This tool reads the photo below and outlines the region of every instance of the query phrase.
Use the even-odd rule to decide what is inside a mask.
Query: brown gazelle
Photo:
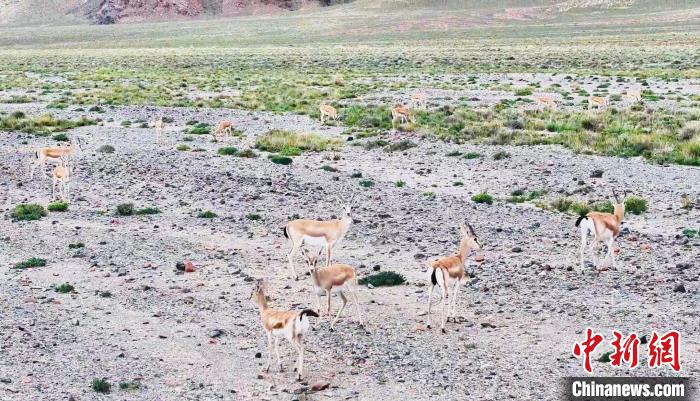
[[[291,221],[284,226],[283,233],[291,241],[291,249],[288,255],[289,269],[292,277],[298,279],[294,264],[294,257],[304,243],[311,245],[324,246],[326,250],[326,265],[330,267],[332,255],[332,248],[343,239],[349,228],[352,221],[351,212],[351,206],[354,195],[343,207],[343,214],[340,219],[326,220],[315,220],[299,219]]]
[[[460,287],[467,277],[465,263],[471,251],[481,249],[481,246],[471,225],[462,223],[461,222],[460,227],[461,238],[457,254],[451,256],[441,257],[429,263],[429,269],[431,273],[431,283],[428,296],[428,328],[431,328],[431,300],[434,287],[438,285],[441,291],[441,318],[440,323],[442,332],[445,333],[445,324],[451,315],[456,320],[455,311],[456,303]],[[445,302],[448,297],[448,289],[453,286],[453,295],[448,308],[447,315],[445,317]]]
[[[260,310],[261,322],[267,338],[268,346],[268,358],[264,370],[269,371],[272,358],[273,344],[280,372],[283,370],[279,352],[279,338],[286,338],[297,351],[298,357],[296,369],[297,375],[297,380],[301,380],[303,373],[303,362],[304,350],[302,341],[305,334],[308,330],[310,326],[309,321],[309,317],[318,317],[319,315],[314,311],[310,309],[305,309],[300,312],[276,310],[268,307],[264,292],[264,286],[262,281],[258,281],[250,296],[258,306]]]
[[[160,143],[162,139],[162,136],[165,126],[162,116],[156,120],[152,122],[152,124],[156,131],[157,139],[158,143]]]
[[[584,216],[579,217],[574,225],[580,229],[581,237],[580,263],[581,267],[581,273],[583,274],[587,239],[590,234],[593,234],[594,238],[589,251],[599,242],[605,242],[607,247],[607,253],[603,263],[609,256],[611,259],[612,268],[615,269],[615,261],[613,249],[614,240],[620,232],[621,223],[624,216],[626,192],[623,194],[623,198],[621,201],[613,189],[612,191],[614,199],[610,201],[614,207],[614,213],[594,212],[590,212]]]
[[[607,107],[608,103],[607,98],[598,96],[592,96],[592,95],[588,97],[588,108],[589,110],[593,108],[594,107],[601,109],[605,107]]]
[[[552,111],[556,111],[557,107],[557,103],[556,102],[551,96],[547,95],[540,95],[538,96],[534,96],[534,100],[538,107]]]
[[[641,102],[642,100],[642,91],[640,87],[633,87],[635,88],[629,87],[623,97],[624,99],[630,103],[634,103]]]
[[[70,184],[72,179],[72,169],[68,163],[67,163],[65,158],[61,158],[61,163],[55,167],[52,173],[52,199],[55,200],[56,198],[56,187],[60,185],[61,200],[68,201],[69,199]]]
[[[413,114],[409,109],[404,107],[400,105],[396,105],[391,111],[392,121],[392,128],[396,129],[395,128],[395,124],[398,120],[399,123],[405,123],[409,121],[415,124],[415,118]]]
[[[32,179],[36,168],[41,166],[43,176],[47,177],[45,169],[46,161],[51,161],[57,163],[62,163],[62,160],[72,158],[75,154],[81,150],[81,142],[79,137],[72,137],[69,144],[65,146],[49,147],[43,147],[38,149],[35,153],[36,159],[32,166],[30,174],[30,179]]]
[[[230,135],[232,131],[233,127],[232,122],[228,120],[221,120],[217,125],[217,126],[213,134],[214,140],[217,141],[219,137],[225,138],[226,135]]]
[[[329,105],[322,105],[319,107],[320,115],[320,120],[322,124],[325,122],[324,118],[326,117],[331,118],[335,121],[337,121],[337,110],[333,107]]]
[[[347,303],[347,299],[343,291],[349,292],[352,296],[357,310],[357,317],[362,327],[363,323],[356,291],[357,285],[357,278],[355,269],[351,266],[347,264],[333,264],[329,266],[321,268],[317,268],[317,264],[323,250],[322,248],[317,255],[308,252],[302,246],[301,250],[306,260],[312,280],[314,292],[317,296],[318,310],[322,314],[321,300],[320,295],[327,295],[327,314],[330,320],[331,314],[331,293],[338,293],[343,303],[338,312],[334,320],[332,320],[330,330],[333,331],[335,324],[341,315]]]
[[[423,93],[415,93],[410,96],[411,106],[414,107],[425,107],[427,96]]]

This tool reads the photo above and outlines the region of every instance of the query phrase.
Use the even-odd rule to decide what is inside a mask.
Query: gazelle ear
[[[319,250],[318,255],[317,253],[317,258],[319,258],[320,257],[322,253],[324,248],[322,246]]]
[[[469,231],[469,233],[472,237],[476,237],[476,234],[472,226],[468,223],[467,222],[467,227]]]
[[[466,236],[468,232],[467,229],[466,225],[464,223],[460,223],[459,226],[460,231],[462,235]]]
[[[308,255],[304,247],[302,245],[300,248],[301,253],[304,257],[308,259]]]

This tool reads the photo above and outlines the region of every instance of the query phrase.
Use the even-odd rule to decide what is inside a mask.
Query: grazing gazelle
[[[404,107],[400,105],[396,105],[391,111],[392,121],[392,128],[396,129],[395,128],[395,124],[398,120],[400,123],[405,123],[409,121],[415,124],[415,117],[409,109]]]
[[[551,96],[547,95],[541,95],[537,96],[534,96],[534,100],[538,107],[542,107],[544,109],[548,109],[551,111],[556,111],[557,109],[557,104],[553,98]]]
[[[429,263],[429,269],[431,272],[431,283],[429,291],[428,304],[428,323],[427,327],[431,328],[431,300],[434,287],[438,285],[441,291],[441,317],[440,321],[442,332],[445,333],[445,324],[451,315],[456,322],[455,311],[456,303],[460,286],[467,276],[465,267],[465,263],[471,251],[481,249],[481,246],[471,225],[462,223],[460,225],[461,238],[458,253],[451,256],[441,257]],[[453,296],[448,307],[447,316],[445,316],[445,301],[448,296],[448,290],[451,284],[453,287]]]
[[[66,161],[66,159],[62,157],[59,165],[55,167],[52,173],[52,200],[56,200],[56,187],[60,184],[61,200],[68,201],[69,199],[70,184],[72,179],[72,169]]]
[[[615,269],[615,261],[613,249],[613,242],[620,232],[620,226],[624,216],[626,192],[623,195],[623,199],[621,202],[614,190],[612,190],[614,201],[612,200],[614,211],[613,213],[595,212],[590,212],[584,216],[580,216],[575,223],[576,227],[580,227],[581,239],[580,262],[582,275],[584,268],[584,260],[587,237],[593,233],[594,239],[591,245],[590,251],[597,242],[605,242],[607,246],[607,254],[603,262],[609,257],[612,259],[612,268]]]
[[[623,96],[624,99],[630,103],[634,103],[641,102],[642,100],[642,95],[641,97],[642,92],[640,87],[635,87],[633,88],[628,88],[626,92]]]
[[[343,207],[343,214],[340,219],[326,220],[315,220],[299,219],[291,221],[284,226],[283,230],[284,236],[291,241],[291,249],[288,255],[289,267],[292,277],[298,279],[294,264],[294,257],[304,243],[312,245],[320,245],[325,246],[326,252],[326,265],[331,266],[332,250],[333,246],[342,240],[346,234],[352,221],[351,210],[353,196]]]
[[[329,105],[322,105],[319,107],[320,115],[320,120],[323,125],[324,121],[324,117],[328,117],[331,118],[335,121],[337,121],[337,110],[333,107]]]
[[[341,315],[347,303],[347,299],[343,292],[344,291],[351,293],[356,306],[358,319],[362,327],[363,323],[356,291],[357,283],[357,277],[355,269],[351,266],[347,264],[333,264],[329,266],[321,268],[317,268],[317,264],[320,258],[323,248],[320,249],[318,254],[307,253],[303,247],[301,249],[302,253],[306,259],[310,274],[312,279],[314,291],[317,297],[318,307],[319,313],[322,313],[321,301],[320,296],[325,294],[327,297],[327,314],[330,320],[331,314],[331,293],[338,293],[343,303],[331,325],[330,331],[333,331],[335,324]]]
[[[416,108],[421,107],[425,107],[427,96],[423,93],[415,93],[410,96],[411,106]]]
[[[165,127],[165,124],[161,115],[157,120],[153,121],[152,124],[156,131],[157,139],[158,143],[162,142],[161,141],[163,131]]]
[[[30,174],[30,179],[33,179],[34,173],[37,167],[41,166],[43,176],[47,177],[45,169],[46,161],[51,161],[55,163],[62,163],[62,159],[67,159],[72,157],[73,155],[81,150],[81,144],[80,137],[71,137],[69,145],[53,147],[44,147],[40,148],[35,152],[36,160],[32,166]]]
[[[309,317],[318,317],[319,315],[314,311],[310,309],[305,309],[300,312],[275,310],[268,307],[264,292],[262,281],[258,281],[250,296],[258,306],[260,310],[261,320],[262,325],[267,337],[268,347],[268,358],[264,370],[268,372],[272,361],[273,341],[274,336],[274,347],[280,372],[283,370],[279,352],[279,339],[283,337],[287,339],[298,352],[298,359],[296,368],[297,374],[297,380],[301,380],[303,373],[303,358],[304,352],[302,339],[309,328]]]
[[[588,97],[588,108],[589,110],[595,107],[599,109],[601,109],[605,107],[607,107],[608,103],[607,99],[604,97],[596,96],[592,96],[592,95]]]
[[[214,140],[214,141],[218,141],[219,136],[220,137],[225,138],[226,135],[230,135],[232,131],[233,125],[232,127],[232,122],[228,120],[221,120],[218,124],[213,134]]]

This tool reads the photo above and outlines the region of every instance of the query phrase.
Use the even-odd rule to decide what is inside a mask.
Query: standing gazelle
[[[161,115],[157,120],[153,121],[153,123],[152,124],[156,131],[157,139],[157,143],[161,143],[163,131],[165,127],[165,124]]]
[[[438,285],[441,291],[441,317],[440,321],[442,332],[445,333],[445,324],[451,315],[456,322],[455,311],[456,303],[460,286],[467,276],[465,267],[465,263],[471,251],[481,249],[481,246],[471,225],[462,223],[461,222],[460,227],[461,238],[458,253],[451,256],[441,257],[429,263],[431,274],[431,283],[428,296],[428,323],[427,327],[431,328],[431,300],[434,287]],[[452,284],[454,293],[451,302],[448,306],[447,316],[445,316],[445,301],[448,296],[448,289]]]
[[[534,96],[534,100],[537,105],[543,109],[547,109],[551,111],[556,111],[557,109],[557,104],[556,102],[551,96],[547,95],[537,95],[539,96]]]
[[[232,122],[228,120],[221,120],[218,124],[214,132],[213,133],[213,139],[218,142],[218,137],[224,138],[227,136],[225,135],[230,135],[232,131],[233,127]]]
[[[396,105],[391,111],[392,123],[392,128],[396,129],[395,128],[395,124],[398,120],[399,123],[406,123],[410,121],[411,123],[415,123],[415,117],[409,109],[404,107],[400,105]]]
[[[294,263],[294,257],[304,243],[312,245],[320,245],[325,246],[326,252],[326,265],[331,266],[332,250],[333,246],[342,240],[346,234],[352,221],[351,212],[351,206],[354,195],[343,207],[343,214],[340,219],[326,220],[315,220],[299,219],[291,221],[284,226],[283,231],[285,237],[290,239],[292,247],[288,255],[289,267],[292,276],[296,280],[298,276],[295,270]]]
[[[608,102],[607,98],[598,96],[592,96],[592,95],[588,97],[588,108],[589,110],[595,107],[598,109],[602,109],[608,106]]]
[[[332,118],[335,121],[337,121],[337,111],[333,106],[327,105],[322,105],[319,107],[320,115],[320,120],[322,124],[325,122],[324,117]]]
[[[621,223],[624,216],[626,191],[621,202],[614,190],[612,190],[614,201],[612,200],[614,211],[613,213],[595,212],[590,212],[584,216],[580,216],[575,223],[576,227],[580,227],[581,239],[580,262],[582,275],[584,271],[584,258],[586,249],[587,237],[593,233],[594,239],[591,245],[590,251],[597,242],[605,242],[607,246],[607,253],[603,263],[609,257],[611,258],[612,268],[615,269],[615,261],[613,249],[613,242],[620,232]]]
[[[262,325],[267,337],[268,345],[268,358],[264,370],[268,372],[272,361],[273,341],[274,336],[274,350],[276,354],[279,370],[283,370],[279,352],[279,339],[282,337],[286,338],[298,352],[297,370],[297,380],[301,380],[303,373],[303,356],[304,352],[302,340],[309,327],[309,317],[318,317],[319,315],[311,309],[305,309],[300,312],[275,310],[268,307],[264,292],[263,283],[259,281],[252,292],[250,297],[258,306],[260,310],[261,320]]]
[[[357,317],[362,327],[363,323],[356,291],[357,285],[357,277],[355,269],[351,266],[347,264],[333,264],[329,266],[321,268],[317,268],[317,264],[323,250],[322,247],[317,255],[310,253],[308,254],[302,246],[301,251],[306,259],[310,274],[312,279],[314,291],[317,297],[318,310],[322,315],[321,301],[320,296],[325,294],[327,297],[327,314],[330,320],[331,314],[331,293],[338,293],[343,303],[338,312],[334,320],[332,320],[330,330],[333,331],[335,324],[341,315],[347,303],[347,299],[342,291],[351,292],[357,311]]]
[[[81,150],[81,144],[80,137],[72,137],[68,146],[44,147],[38,149],[35,153],[36,159],[32,166],[30,173],[30,179],[33,179],[34,173],[37,167],[41,166],[43,176],[47,177],[45,169],[45,165],[48,160],[57,163],[63,163],[63,159],[68,159]]]
[[[70,185],[72,178],[72,169],[66,161],[66,159],[62,157],[59,165],[55,167],[52,173],[52,200],[56,200],[56,187],[60,184],[61,200],[68,202],[69,199]]]

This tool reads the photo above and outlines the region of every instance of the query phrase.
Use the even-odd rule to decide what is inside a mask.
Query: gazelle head
[[[460,230],[462,237],[459,245],[464,245],[468,246],[470,250],[481,250],[481,245],[474,231],[472,226],[468,223],[460,223]]]
[[[70,141],[71,145],[72,146],[76,148],[76,150],[81,151],[82,149],[82,144],[81,140],[79,136],[73,136]]]
[[[306,261],[310,273],[314,273],[317,267],[318,262],[321,258],[321,255],[323,251],[322,247],[317,254],[307,252],[303,246],[301,249],[301,251]]]
[[[623,196],[622,198],[618,197],[618,196],[614,189],[612,189],[613,199],[610,200],[613,205],[614,209],[614,214],[620,214],[620,216],[623,216],[625,211],[625,203],[627,196],[627,192],[625,191],[623,192]]]
[[[343,205],[342,207],[343,209],[343,217],[351,218],[349,217],[351,217],[353,202],[355,195],[352,195],[349,200],[343,199],[341,197],[337,197],[339,203]]]
[[[258,280],[255,285],[250,295],[249,299],[256,303],[256,304],[261,305],[265,302],[264,289],[264,284],[263,280]]]

